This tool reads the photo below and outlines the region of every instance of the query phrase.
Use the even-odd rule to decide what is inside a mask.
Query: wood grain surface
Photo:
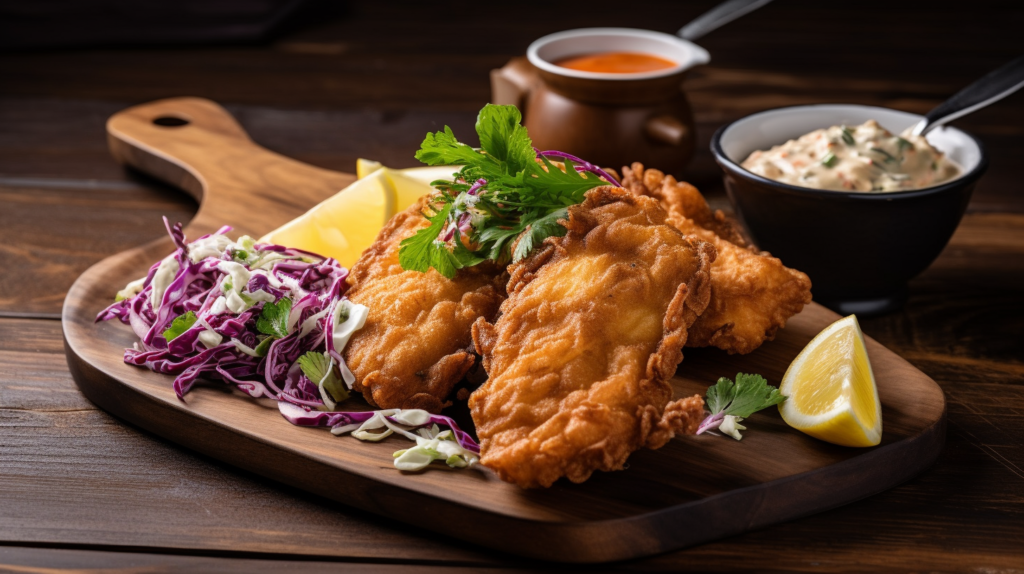
[[[160,212],[187,220],[197,207],[191,198],[122,167],[109,156],[104,125],[109,115],[134,103],[186,93],[221,100],[257,143],[282,154],[332,170],[351,171],[356,157],[373,157],[398,168],[416,164],[411,154],[423,133],[447,123],[458,133],[470,132],[475,113],[488,97],[487,71],[522,53],[533,38],[558,29],[586,25],[626,25],[670,32],[714,4],[714,0],[590,4],[587,9],[549,18],[513,18],[497,6],[455,3],[441,15],[426,4],[351,2],[350,16],[312,26],[262,45],[167,48],[61,50],[0,54],[0,189],[6,197],[0,215],[0,397],[0,493],[0,545],[32,546],[17,565],[20,570],[96,565],[64,559],[67,547],[91,551],[130,571],[133,561],[114,562],[124,552],[141,567],[165,557],[224,557],[207,567],[166,566],[167,571],[229,569],[231,560],[266,569],[294,558],[347,564],[349,568],[392,570],[394,564],[542,571],[546,566],[445,539],[274,483],[185,450],[100,412],[75,389],[63,356],[58,317],[63,295],[80,272],[104,257],[163,236]],[[911,283],[911,298],[902,312],[861,322],[867,333],[932,377],[946,393],[949,425],[946,448],[931,470],[897,488],[835,510],[652,558],[604,567],[609,571],[1007,572],[1024,569],[1024,357],[1020,342],[1024,313],[1024,198],[1016,158],[1024,154],[1024,92],[956,122],[982,140],[993,160],[954,239],[932,267]],[[847,101],[924,112],[975,78],[1024,51],[1018,32],[1024,18],[1017,2],[978,0],[967,10],[873,1],[846,4],[791,0],[777,2],[702,39],[713,63],[690,76],[686,86],[698,120],[698,153],[688,175],[717,206],[726,208],[720,175],[705,147],[715,128],[742,115],[782,104]],[[46,246],[42,229],[28,242],[25,227],[46,225],[57,204],[39,190],[57,191],[79,202],[52,228],[66,239]],[[487,42],[468,40],[465,31],[487,26]],[[116,213],[140,218],[124,229],[115,226]],[[457,30],[458,41],[437,41],[439,30]],[[70,272],[48,262],[58,256]]]
[[[134,344],[134,333],[118,324],[94,322],[119,287],[140,276],[171,249],[166,239],[107,258],[82,274],[68,293],[61,316],[69,364],[80,389],[94,403],[121,418],[179,444],[275,480],[396,520],[416,525],[424,514],[449,525],[447,534],[513,554],[564,562],[605,562],[655,554],[834,507],[889,488],[917,474],[938,456],[945,438],[945,399],[931,379],[873,340],[868,347],[881,398],[884,424],[883,444],[873,449],[840,448],[817,441],[787,427],[775,413],[757,416],[752,423],[766,417],[765,430],[739,443],[709,436],[680,438],[654,454],[645,450],[631,456],[630,471],[597,475],[582,485],[560,482],[554,488],[524,491],[483,470],[455,473],[444,467],[421,473],[399,473],[386,463],[396,447],[390,442],[362,443],[283,423],[272,401],[255,401],[222,387],[192,392],[184,403],[173,394],[170,377],[123,364],[123,349]],[[107,123],[112,153],[121,161],[201,197],[199,212],[184,232],[193,238],[227,224],[240,233],[259,236],[300,214],[353,177],[291,161],[257,146],[223,108],[208,100],[179,97],[135,106],[114,114]],[[717,350],[693,350],[672,382],[677,398],[701,393],[720,376],[752,371],[778,382],[794,357],[817,333],[840,316],[812,303],[774,340],[749,355],[724,357]]]

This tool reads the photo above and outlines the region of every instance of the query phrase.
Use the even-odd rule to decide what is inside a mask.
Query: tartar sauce
[[[960,168],[928,143],[924,137],[910,135],[909,130],[898,137],[882,127],[873,119],[858,126],[835,126],[814,131],[765,151],[754,151],[741,165],[748,170],[766,178],[798,186],[835,191],[887,192],[926,188],[952,179],[960,173]]]

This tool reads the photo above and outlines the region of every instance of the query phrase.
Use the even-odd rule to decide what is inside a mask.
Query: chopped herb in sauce
[[[897,158],[885,150],[878,147],[873,147],[869,150],[883,156],[885,162],[893,163],[898,162]]]
[[[842,138],[845,143],[850,146],[855,146],[856,142],[854,138],[853,133],[847,126],[842,126]]]
[[[886,130],[873,119],[858,126],[839,125],[815,131],[767,150],[753,152],[743,163],[743,167],[756,174],[778,181],[812,188],[842,191],[884,192],[926,188],[952,179],[960,173],[960,169],[940,152],[930,145],[925,138],[907,133],[896,135]]]

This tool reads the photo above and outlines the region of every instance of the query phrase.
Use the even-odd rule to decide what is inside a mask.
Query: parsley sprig
[[[289,334],[288,321],[293,302],[287,297],[283,297],[275,303],[265,303],[257,320],[256,327],[259,332],[268,335],[278,338],[284,338]]]
[[[521,114],[515,106],[487,104],[479,114],[475,125],[482,147],[474,148],[457,140],[450,128],[427,135],[416,155],[417,159],[429,165],[464,165],[451,179],[431,182],[438,191],[424,214],[431,224],[400,243],[399,262],[404,269],[425,272],[431,268],[451,279],[458,270],[489,260],[502,263],[519,261],[548,236],[563,236],[566,230],[557,221],[566,217],[568,207],[580,203],[588,189],[610,184],[595,173],[599,168],[564,157],[564,171],[536,151],[521,121]]]
[[[328,408],[333,410],[337,403],[344,401],[349,397],[349,393],[343,382],[342,378],[337,374],[336,369],[330,357],[324,353],[313,351],[309,351],[298,358],[298,363],[302,372],[310,381],[318,386],[320,390],[321,397]]]
[[[708,388],[705,398],[707,407],[711,414],[706,417],[699,427],[696,434],[718,429],[739,440],[741,436],[738,431],[746,429],[737,422],[756,412],[785,401],[787,397],[781,394],[778,388],[771,386],[761,375],[738,373],[734,382],[726,377],[720,378],[715,385]]]
[[[189,311],[175,318],[174,318],[171,324],[162,334],[166,341],[170,342],[192,327],[196,323],[198,319],[196,315],[193,311]]]

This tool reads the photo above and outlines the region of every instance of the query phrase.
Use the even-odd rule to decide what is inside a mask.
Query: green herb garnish
[[[539,158],[524,127],[520,125],[521,115],[516,106],[488,105],[481,110],[475,125],[482,147],[477,149],[458,141],[450,128],[426,136],[415,158],[429,165],[465,165],[451,180],[431,182],[439,191],[425,215],[431,225],[401,242],[399,260],[403,269],[423,271],[433,268],[446,277],[453,278],[458,269],[490,260],[501,263],[519,261],[547,237],[563,235],[566,230],[556,222],[565,216],[567,207],[580,203],[588,189],[609,184],[592,172],[579,173],[573,160],[565,159],[564,171],[543,156]]]
[[[914,147],[912,143],[908,141],[901,137],[897,136],[896,139],[898,149],[901,153],[907,149],[911,149]]]
[[[854,138],[853,133],[847,126],[842,126],[841,131],[842,138],[845,143],[850,146],[854,146],[856,142]]]
[[[831,168],[835,166],[839,161],[839,159],[834,153],[830,152],[821,160],[822,165],[826,167]]]
[[[869,150],[883,156],[885,162],[891,163],[894,162],[898,162],[897,158],[892,155],[888,152],[880,148],[876,147],[873,147]]]
[[[192,310],[175,318],[167,329],[163,331],[162,336],[169,342],[176,338],[192,327],[196,323],[198,319],[196,315]]]
[[[325,353],[310,351],[299,357],[298,363],[304,375],[321,388],[321,397],[329,408],[333,408],[335,404],[342,402],[349,397],[349,393],[341,378],[337,373],[330,359]],[[334,403],[328,402],[328,399]]]
[[[254,349],[255,354],[260,357],[264,357],[268,354],[270,346],[277,338],[273,336],[266,336]]]
[[[778,388],[769,385],[761,375],[737,373],[735,382],[725,377],[719,379],[716,384],[708,388],[705,399],[706,405],[711,414],[707,416],[698,429],[697,435],[709,430],[720,429],[739,440],[741,436],[738,431],[745,429],[736,423],[756,412],[784,401],[787,397],[780,394]]]
[[[287,337],[288,333],[288,320],[292,305],[292,301],[288,297],[283,297],[275,303],[265,303],[256,324],[257,330],[264,334],[279,338]]]

